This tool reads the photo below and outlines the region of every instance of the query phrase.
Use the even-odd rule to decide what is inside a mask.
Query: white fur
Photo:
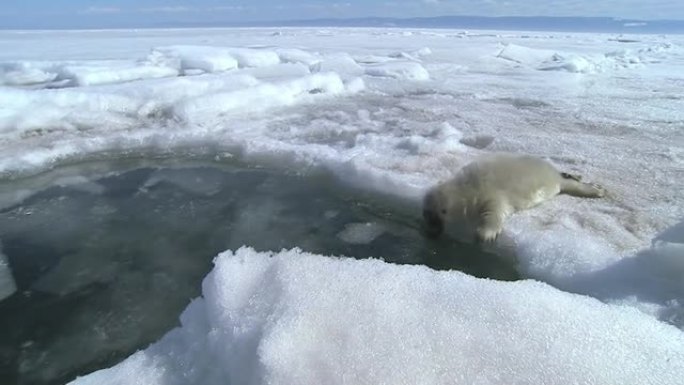
[[[476,235],[477,239],[485,242],[494,240],[502,230],[505,219],[515,212],[535,206],[561,193],[585,197],[600,197],[605,193],[601,187],[580,182],[578,179],[563,178],[558,170],[548,162],[533,156],[502,153],[497,153],[480,157],[460,170],[453,178],[434,187],[427,194],[424,201],[424,215],[428,223],[438,227],[439,232],[445,224],[457,222],[461,229]]]

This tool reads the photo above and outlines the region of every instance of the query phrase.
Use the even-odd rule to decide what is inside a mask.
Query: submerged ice
[[[409,209],[336,186],[329,177],[291,175],[264,169],[252,169],[216,162],[169,166],[120,165],[118,170],[115,164],[91,164],[97,169],[108,170],[104,176],[83,176],[83,167],[64,168],[36,178],[47,187],[0,211],[0,225],[6,258],[1,253],[0,288],[6,299],[0,303],[0,376],[4,383],[56,384],[112,364],[161,337],[177,323],[178,316],[191,298],[200,296],[200,281],[208,272],[215,254],[247,244],[262,251],[299,247],[307,251],[363,258],[371,256],[402,264],[423,264],[442,269],[461,269],[476,276],[513,280],[518,277],[510,263],[466,245],[456,245],[447,240],[433,242],[422,240],[417,216]],[[31,184],[36,188],[36,180],[14,181],[14,187]],[[15,280],[19,290],[13,296]]]
[[[13,277],[12,272],[6,257],[2,252],[2,246],[0,243],[0,301],[8,297],[13,294],[16,290],[16,284]]]

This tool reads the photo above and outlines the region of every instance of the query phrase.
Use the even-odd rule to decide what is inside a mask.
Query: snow
[[[348,261],[317,273],[361,274],[364,268],[427,285],[434,280],[463,282],[477,300],[445,287],[443,292],[460,299],[459,310],[446,317],[429,291],[400,291],[422,316],[405,322],[432,320],[444,339],[417,332],[415,336],[443,354],[434,355],[449,373],[476,382],[475,367],[485,383],[515,382],[516,377],[543,382],[532,358],[556,357],[546,362],[558,383],[636,383],[634,373],[645,372],[654,383],[678,383],[656,375],[682,374],[677,360],[655,361],[667,347],[680,342],[684,321],[683,251],[684,190],[680,186],[684,171],[684,114],[682,103],[684,38],[676,35],[624,35],[567,33],[430,30],[293,28],[289,29],[214,29],[111,31],[0,32],[0,207],[7,207],[29,194],[21,179],[64,164],[108,157],[183,154],[194,156],[224,154],[255,165],[268,164],[299,172],[327,172],[350,185],[413,203],[418,220],[422,193],[481,153],[504,151],[533,154],[607,188],[608,197],[591,201],[563,196],[511,217],[493,251],[515,256],[521,275],[556,287],[530,282],[511,284],[471,280],[456,273],[432,273]],[[245,374],[275,382],[322,380],[303,366],[300,371],[274,359],[278,344],[299,345],[287,337],[245,336],[243,343],[218,350],[230,328],[211,334],[203,322],[218,322],[202,309],[220,307],[225,297],[209,301],[206,293],[185,312],[185,327],[110,372],[119,376],[138,367],[151,377],[172,363],[174,345],[182,352],[211,350],[220,358],[239,357],[251,364]],[[425,358],[408,365],[395,355],[382,359],[387,365],[366,360],[365,345],[353,341],[366,335],[344,320],[363,319],[372,325],[392,313],[352,312],[340,315],[337,329],[314,329],[321,333],[340,330],[353,348],[339,349],[324,340],[300,336],[301,352],[330,362],[329,373],[339,373],[333,363],[343,359],[349,375],[377,383],[381,371],[387,382],[412,382],[430,361]],[[298,302],[268,285],[260,308],[244,308],[257,313],[267,308],[296,311]],[[358,306],[389,306],[402,297],[391,293],[363,296]],[[276,311],[263,331],[298,335]],[[236,292],[247,293],[253,271],[247,266],[244,277],[233,276]],[[410,329],[383,321],[398,337],[393,342],[413,341]],[[376,233],[351,229],[349,241],[363,242]],[[521,331],[538,330],[539,345],[526,345]],[[340,293],[355,289],[353,281],[333,280]],[[451,316],[465,317],[469,310],[477,322],[451,323]],[[562,372],[557,360],[577,360],[571,370]],[[191,358],[219,368],[208,353]],[[307,287],[313,292],[324,292],[338,300],[326,285]],[[467,344],[456,338],[465,333],[483,344]],[[390,335],[379,329],[380,346],[389,345]],[[554,335],[553,325],[565,325],[568,335]],[[310,315],[312,320],[338,308],[331,306]],[[564,311],[549,312],[553,300],[563,304]],[[247,314],[230,322],[258,322]],[[626,355],[628,340],[641,349]],[[630,329],[635,337],[609,337]],[[475,361],[495,352],[506,352],[487,361]],[[608,358],[628,369],[617,373]],[[524,370],[505,357],[518,357]],[[538,309],[521,300],[543,302]],[[439,343],[453,341],[446,353]],[[647,357],[658,365],[642,367]],[[571,348],[582,342],[583,355]],[[492,294],[503,287],[500,301]]]
[[[248,247],[218,255],[213,271],[203,281],[203,296],[193,301],[181,316],[181,326],[148,348],[133,355],[119,365],[78,379],[73,384],[179,383],[360,384],[397,383],[444,384],[571,384],[677,384],[684,374],[684,336],[678,329],[658,322],[629,307],[607,305],[590,298],[562,292],[535,281],[501,282],[478,279],[458,272],[436,272],[424,267],[391,265],[380,261],[328,258],[295,250],[261,254]]]

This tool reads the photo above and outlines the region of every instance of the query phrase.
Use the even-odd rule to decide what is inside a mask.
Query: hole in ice
[[[117,362],[159,338],[177,324],[178,316],[192,298],[200,294],[201,279],[211,270],[213,257],[221,251],[247,245],[263,251],[299,247],[306,251],[328,255],[344,255],[359,258],[378,257],[394,263],[424,264],[437,269],[458,269],[476,276],[510,280],[519,278],[510,263],[474,247],[447,239],[429,240],[422,236],[419,210],[375,195],[344,188],[325,175],[299,175],[265,169],[213,163],[179,163],[170,161],[151,166],[142,164],[109,165],[100,169],[114,170],[99,176],[85,175],[83,165],[66,167],[41,176],[17,181],[0,181],[0,192],[17,191],[33,185],[34,193],[18,203],[0,209],[0,241],[18,291],[0,303],[0,377],[3,384],[57,384]],[[50,181],[48,187],[34,188],[39,177]]]

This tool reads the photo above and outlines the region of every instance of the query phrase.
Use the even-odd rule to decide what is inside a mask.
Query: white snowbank
[[[592,296],[608,303],[634,306],[644,312],[680,328],[684,328],[684,221],[655,237],[651,247],[645,248],[630,256],[622,255],[603,240],[581,228],[569,229],[560,220],[560,224],[544,230],[514,235],[517,242],[516,251],[520,265],[520,270],[527,276],[543,280],[563,290]]]
[[[168,333],[162,340],[111,368],[77,379],[74,384],[250,384],[499,384],[504,383],[527,384],[677,384],[684,376],[684,335],[677,329],[658,322],[630,308],[606,305],[593,299],[565,293],[539,282],[525,281],[511,283],[479,279],[457,272],[436,272],[423,267],[390,265],[376,260],[332,259],[292,250],[274,254],[258,253],[243,247],[234,253],[226,252],[217,257],[214,270],[203,281],[203,297],[192,302],[181,317],[181,327]]]

